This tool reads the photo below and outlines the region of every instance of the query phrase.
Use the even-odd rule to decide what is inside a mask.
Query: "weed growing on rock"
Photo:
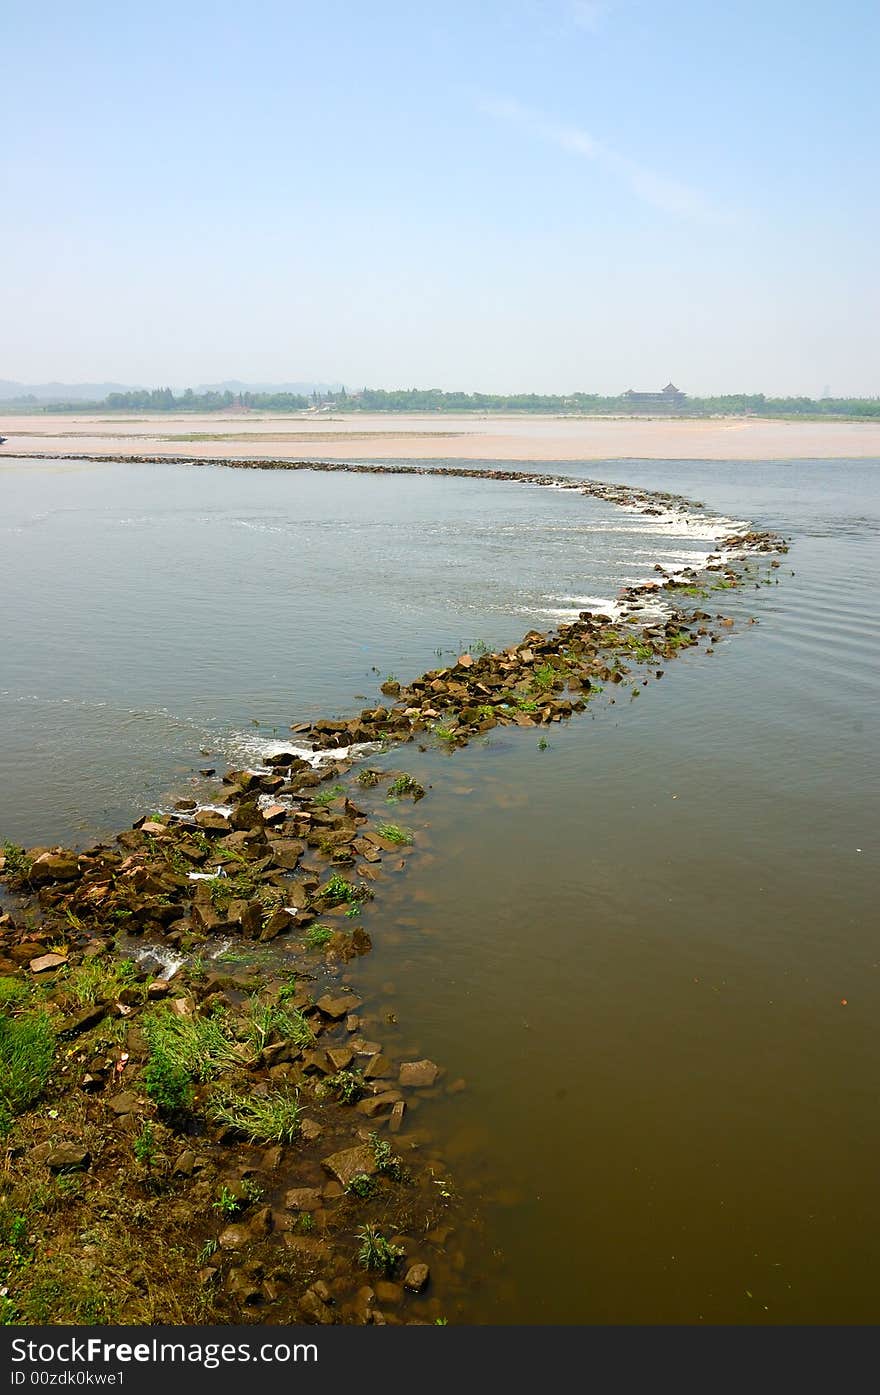
[[[313,924],[306,928],[303,942],[306,947],[312,949],[323,949],[332,938],[335,932],[330,926],[322,924]]]
[[[4,860],[4,873],[8,878],[25,880],[29,877],[32,866],[32,861],[23,848],[6,840],[3,845],[2,849]]]
[[[425,793],[424,787],[407,772],[397,777],[390,785],[386,796],[389,800],[411,795],[415,802],[424,797]]]
[[[411,831],[393,823],[382,823],[377,826],[377,833],[386,840],[399,845],[411,845],[415,839]]]
[[[357,1232],[360,1243],[358,1254],[359,1265],[366,1270],[383,1273],[387,1277],[391,1277],[404,1253],[402,1247],[393,1245],[381,1234],[375,1226],[366,1224]]]
[[[332,1093],[343,1103],[352,1104],[360,1098],[363,1091],[363,1078],[359,1072],[355,1071],[341,1070],[330,1076],[323,1083],[325,1089]]]

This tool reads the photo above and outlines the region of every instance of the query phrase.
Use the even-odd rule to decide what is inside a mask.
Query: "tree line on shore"
[[[195,391],[189,387],[177,396],[170,387],[112,392],[102,400],[40,403],[31,409],[38,412],[93,411],[210,412],[228,410],[371,412],[385,413],[514,412],[585,415],[667,415],[674,416],[847,417],[880,418],[880,397],[850,398],[769,397],[761,393],[687,398],[683,404],[635,403],[625,395],[608,396],[579,392],[564,395],[527,393],[513,394],[472,393],[434,389],[362,389],[351,394],[344,388],[305,395],[286,391]]]

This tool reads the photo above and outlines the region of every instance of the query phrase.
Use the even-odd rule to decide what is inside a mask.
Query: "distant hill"
[[[130,386],[112,382],[70,384],[58,382],[35,384],[26,384],[12,380],[0,380],[0,401],[12,402],[21,399],[33,398],[41,402],[100,401],[107,397],[111,392],[131,390]]]
[[[140,385],[124,384],[116,382],[82,383],[55,382],[28,384],[13,380],[0,379],[0,403],[20,404],[32,400],[39,403],[72,403],[76,402],[103,403],[112,393],[129,393],[143,390]],[[299,382],[274,384],[268,383],[250,383],[239,380],[229,380],[224,382],[201,385],[195,390],[199,394],[211,392],[222,393],[282,393],[310,397],[314,391],[320,395],[337,392],[341,388],[341,383]]]

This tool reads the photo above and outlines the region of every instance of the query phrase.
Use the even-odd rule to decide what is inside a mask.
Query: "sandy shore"
[[[293,414],[226,413],[152,417],[70,414],[0,417],[0,434],[9,437],[1,453],[88,454],[190,456],[194,458],[219,457],[347,459],[441,459],[483,461],[545,461],[639,459],[735,460],[739,459],[880,458],[880,422],[806,422],[732,418],[681,420],[507,416],[301,416]]]

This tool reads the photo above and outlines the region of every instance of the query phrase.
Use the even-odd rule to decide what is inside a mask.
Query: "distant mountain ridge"
[[[55,382],[27,384],[13,380],[0,379],[0,402],[14,402],[31,397],[42,403],[83,401],[101,402],[112,393],[142,391],[143,385],[112,382],[86,383],[69,383]],[[195,390],[200,393],[212,391],[223,392],[285,392],[307,396],[315,392],[319,394],[338,391],[341,385],[316,382],[270,383],[251,383],[238,380],[229,380],[223,382],[201,385]]]
[[[59,382],[53,382],[37,384],[26,384],[12,380],[0,380],[0,401],[13,401],[17,399],[33,397],[40,401],[102,400],[112,392],[132,390],[131,386],[113,382],[68,384]]]

